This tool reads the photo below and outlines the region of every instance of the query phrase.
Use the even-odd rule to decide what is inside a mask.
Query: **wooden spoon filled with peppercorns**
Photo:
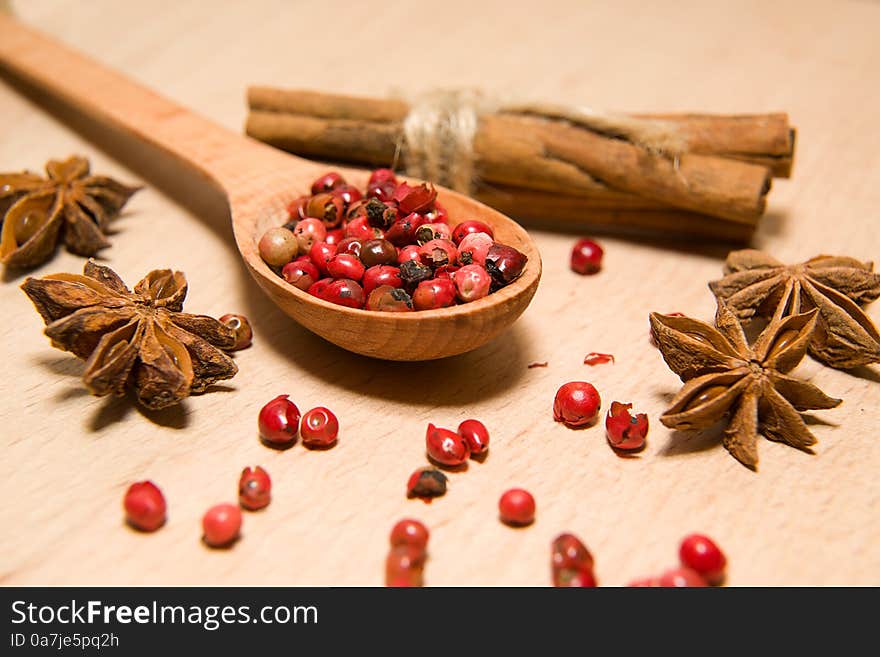
[[[412,361],[435,359],[471,351],[496,337],[521,315],[536,292],[541,272],[540,255],[526,231],[504,215],[461,194],[412,181],[397,180],[390,171],[367,172],[339,167],[330,176],[324,166],[287,154],[230,131],[187,110],[6,15],[0,14],[0,69],[97,120],[152,145],[193,167],[225,193],[230,207],[236,244],[246,265],[258,284],[287,315],[318,335],[350,351],[382,359]]]

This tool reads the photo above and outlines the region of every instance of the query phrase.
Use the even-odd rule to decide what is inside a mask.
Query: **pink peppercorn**
[[[418,520],[410,519],[404,519],[396,523],[392,529],[390,536],[390,543],[392,548],[403,545],[411,547],[417,550],[425,551],[429,538],[429,532],[425,525]]]
[[[587,239],[580,239],[573,247],[571,255],[570,264],[571,269],[577,273],[584,275],[593,274],[597,273],[601,268],[603,253],[603,249],[594,241]]]
[[[483,233],[473,233],[465,236],[458,245],[459,255],[459,261],[464,265],[474,264],[484,266],[489,249],[494,245],[494,240],[489,234]]]
[[[435,278],[430,280],[423,281],[418,284],[412,296],[413,305],[416,310],[428,310],[448,307],[454,305],[456,297],[456,290],[455,285],[452,280]]]
[[[569,382],[560,387],[556,394],[553,407],[554,420],[561,422],[572,428],[577,428],[589,425],[596,420],[601,405],[601,401],[598,392],[592,384],[585,382]]]
[[[336,442],[339,430],[339,425],[336,416],[328,409],[324,407],[316,407],[308,411],[303,415],[300,428],[300,434],[305,446],[315,448],[331,447]]]
[[[490,291],[492,281],[491,277],[485,269],[479,265],[475,264],[463,266],[454,273],[453,278],[458,299],[464,302],[471,302],[482,298],[488,295]]]
[[[442,465],[449,466],[458,466],[466,462],[470,452],[467,441],[458,434],[447,429],[437,427],[429,423],[426,435],[426,450],[430,458]]]
[[[264,508],[270,503],[271,497],[271,480],[267,472],[261,466],[247,467],[242,471],[239,482],[239,502],[241,506],[249,510],[258,510]]]
[[[687,567],[697,572],[710,584],[719,584],[723,579],[727,561],[725,555],[711,538],[698,534],[691,534],[684,539],[681,544],[679,554],[682,565]]]
[[[470,220],[458,224],[452,232],[452,238],[455,244],[458,246],[467,235],[477,233],[485,233],[494,239],[494,233],[492,228],[483,222],[475,220]]]
[[[145,532],[151,532],[157,530],[166,522],[166,502],[162,493],[158,487],[150,481],[143,481],[132,484],[125,494],[123,503],[127,522],[133,527]]]
[[[534,498],[529,492],[523,489],[515,488],[507,491],[502,495],[499,501],[499,511],[501,520],[506,524],[514,526],[524,526],[530,524],[534,521],[536,506]]]
[[[225,503],[216,505],[208,510],[202,518],[203,536],[205,543],[211,547],[225,547],[232,544],[239,536],[242,523],[242,515],[238,506],[231,504]]]
[[[462,422],[458,427],[457,433],[467,442],[471,455],[480,455],[488,451],[489,445],[489,434],[484,424],[477,420],[469,419]]]
[[[289,400],[289,395],[280,395],[264,405],[259,414],[258,423],[260,435],[264,441],[274,445],[287,445],[295,440],[299,427],[300,413],[296,405]]]

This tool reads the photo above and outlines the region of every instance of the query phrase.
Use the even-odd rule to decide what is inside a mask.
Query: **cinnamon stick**
[[[764,210],[772,175],[788,176],[793,158],[794,132],[784,114],[721,116],[697,114],[645,115],[673,123],[687,149],[677,159],[654,153],[628,141],[589,130],[569,122],[528,115],[499,113],[482,116],[473,142],[479,180],[478,197],[508,209],[497,190],[509,198],[513,190],[527,204],[540,201],[547,212],[553,211],[572,218],[580,213],[592,223],[640,227],[725,239],[747,239]],[[353,97],[253,86],[248,93],[250,109],[246,131],[253,137],[306,157],[386,167],[399,155],[405,162],[406,152],[398,153],[403,123],[410,109],[405,101]]]

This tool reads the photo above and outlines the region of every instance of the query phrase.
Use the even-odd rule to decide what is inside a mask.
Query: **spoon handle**
[[[299,167],[310,167],[311,163],[279,152],[256,141],[235,133],[169,100],[113,70],[0,12],[0,72],[24,83],[30,88],[62,102],[91,118],[120,130],[141,141],[152,145],[199,171],[226,193],[254,184],[267,173]]]

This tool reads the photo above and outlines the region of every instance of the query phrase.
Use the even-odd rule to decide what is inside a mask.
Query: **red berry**
[[[489,249],[486,255],[484,266],[493,279],[500,285],[506,285],[520,276],[527,263],[527,257],[516,249],[507,245],[495,243]]]
[[[401,287],[403,284],[399,276],[399,270],[397,266],[383,265],[378,265],[366,269],[363,278],[362,284],[365,294],[369,296],[372,291],[378,287],[383,286],[389,286],[397,288]]]
[[[462,222],[456,226],[452,233],[452,239],[456,245],[459,245],[468,234],[483,233],[487,234],[489,237],[494,238],[494,232],[492,228],[483,222],[475,220],[471,220]]]
[[[382,230],[374,227],[369,224],[366,216],[354,219],[347,224],[345,230],[346,237],[350,237],[364,241],[377,238],[383,238],[384,234]]]
[[[342,200],[346,208],[347,208],[357,201],[361,200],[362,196],[361,192],[356,187],[347,184],[343,184],[331,190],[330,193]]]
[[[324,291],[322,298],[327,301],[335,304],[353,308],[363,308],[365,303],[365,296],[361,287],[356,281],[349,279],[341,278],[330,283]]]
[[[426,467],[419,469],[412,473],[407,482],[407,497],[420,497],[430,502],[430,498],[442,496],[446,493],[448,479],[441,471],[435,468]]]
[[[271,481],[267,472],[260,466],[248,467],[242,471],[239,482],[239,502],[241,506],[249,510],[258,510],[264,508],[270,503],[271,497]]]
[[[686,567],[682,567],[675,569],[671,569],[663,573],[658,580],[659,587],[707,587],[706,581],[698,572]]]
[[[644,448],[645,440],[649,426],[647,414],[641,413],[633,416],[630,411],[632,404],[625,404],[615,401],[611,405],[607,414],[605,423],[607,439],[610,445],[616,449],[629,451]]]
[[[415,235],[418,228],[428,222],[423,215],[416,213],[412,213],[400,219],[398,219],[386,230],[386,238],[393,244],[398,247],[403,247],[416,241]]]
[[[289,218],[292,222],[298,222],[306,217],[305,211],[305,207],[309,200],[310,196],[302,196],[293,200],[287,207]]]
[[[360,281],[363,277],[365,270],[364,264],[356,256],[344,253],[333,256],[327,263],[327,271],[332,277],[340,279],[349,279],[355,281]]]
[[[360,239],[352,237],[346,237],[341,240],[337,246],[336,254],[349,254],[359,258],[363,243]]]
[[[400,265],[406,262],[413,261],[420,262],[420,247],[416,245],[410,245],[402,248],[398,251],[398,256],[397,260]]]
[[[295,440],[299,427],[300,413],[296,405],[288,400],[289,395],[280,395],[264,405],[259,414],[258,424],[260,435],[263,440],[274,445],[287,445]]]
[[[331,171],[321,176],[314,181],[311,186],[311,194],[316,195],[333,190],[341,186],[346,184],[345,181],[340,174],[334,171]]]
[[[439,201],[434,201],[433,208],[424,212],[425,217],[429,223],[439,223],[448,224],[449,219],[447,210],[441,205]]]
[[[322,407],[316,407],[308,411],[303,415],[300,427],[300,433],[304,445],[311,447],[329,447],[336,442],[339,429],[338,419],[329,409]]]
[[[418,284],[412,296],[414,306],[416,310],[428,310],[442,308],[451,306],[455,304],[456,294],[455,284],[450,279],[434,279],[422,281]]]
[[[429,532],[425,525],[417,520],[409,519],[403,519],[396,523],[392,529],[390,536],[390,543],[392,548],[403,545],[423,551],[426,549],[429,537]]]
[[[324,240],[326,244],[334,245],[338,245],[340,241],[345,238],[345,230],[342,228],[336,228],[338,229],[328,230]]]
[[[282,270],[282,276],[288,283],[301,290],[305,291],[310,289],[319,279],[321,275],[317,267],[309,260],[308,262],[302,261],[296,261],[286,264]]]
[[[293,232],[297,239],[300,253],[308,253],[314,243],[324,241],[327,233],[327,229],[321,220],[316,218],[306,218],[299,222],[294,229]]]
[[[454,274],[461,268],[457,266],[443,265],[445,266],[437,267],[434,271],[434,278],[445,279],[452,280],[454,283]]]
[[[574,535],[570,533],[562,533],[554,539],[551,550],[552,556],[552,567],[554,571],[560,570],[593,569],[594,565],[593,557],[586,546]]]
[[[453,281],[455,285],[457,298],[464,302],[469,302],[477,300],[488,295],[490,291],[492,281],[491,277],[484,268],[475,264],[463,266],[453,274]]]
[[[682,541],[679,552],[681,564],[695,571],[705,578],[708,583],[715,584],[720,583],[723,579],[727,561],[724,554],[713,540],[706,536],[698,534],[691,534]]]
[[[466,462],[470,452],[467,441],[459,435],[447,429],[437,427],[429,423],[426,435],[426,450],[430,458],[441,465],[450,466],[457,466]]]
[[[166,502],[162,493],[158,487],[149,480],[132,484],[128,489],[125,495],[123,504],[127,522],[133,527],[145,532],[155,531],[163,525],[166,519]]]
[[[502,495],[499,501],[499,505],[500,519],[506,524],[516,526],[524,526],[530,524],[534,521],[536,507],[534,498],[528,491],[521,489],[515,488],[507,491]]]
[[[337,246],[332,245],[325,242],[315,242],[309,250],[309,258],[312,263],[324,276],[328,275],[328,263],[337,254]]]
[[[465,236],[458,245],[459,255],[459,261],[464,265],[475,264],[481,266],[485,266],[486,257],[490,249],[494,244],[494,240],[489,234],[483,233],[472,233]]]
[[[239,535],[242,523],[242,515],[239,507],[232,504],[225,503],[216,505],[208,510],[203,517],[202,521],[203,531],[203,538],[206,544],[212,547],[225,547],[235,541]]]
[[[420,259],[422,263],[434,269],[444,266],[457,264],[458,258],[458,252],[456,247],[453,242],[443,239],[434,239],[422,245],[420,249]]]
[[[601,403],[600,397],[596,389],[592,384],[585,382],[569,382],[560,387],[556,394],[553,409],[554,419],[558,422],[562,422],[568,426],[574,428],[586,426],[594,422],[597,418]]]
[[[375,199],[384,202],[393,200],[394,195],[397,185],[389,181],[368,183],[366,197],[370,199]]]
[[[423,585],[423,571],[426,551],[417,549],[408,545],[400,545],[392,548],[386,559],[386,586],[409,587],[419,587]]]
[[[478,420],[468,419],[459,424],[457,433],[467,442],[471,455],[478,455],[486,452],[489,447],[489,434],[484,424]]]
[[[380,168],[372,171],[367,184],[391,182],[397,185],[398,182],[395,173],[390,168]]]
[[[601,268],[603,253],[603,249],[594,241],[587,239],[580,239],[573,247],[570,262],[571,269],[577,273],[584,275],[597,273]]]
[[[312,284],[307,290],[307,293],[313,296],[323,299],[330,284],[334,282],[333,278],[327,278],[321,279]]]
[[[372,290],[368,297],[366,304],[366,310],[385,312],[408,312],[413,310],[413,303],[411,297],[405,290],[387,285],[382,285]]]

